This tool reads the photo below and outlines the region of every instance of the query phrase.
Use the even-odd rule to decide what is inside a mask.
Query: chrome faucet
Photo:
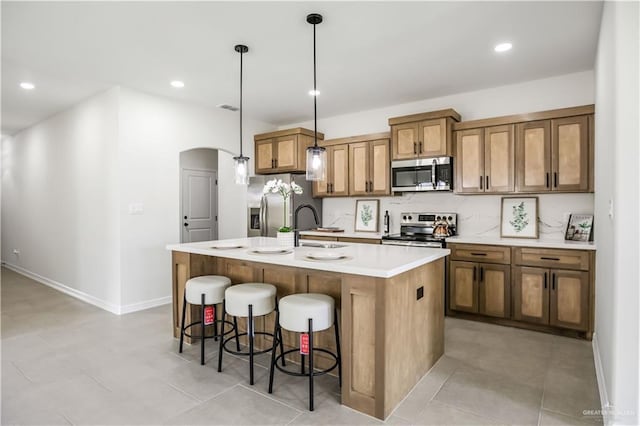
[[[309,208],[312,212],[317,226],[320,226],[320,223],[316,209],[310,204],[302,204],[295,209],[294,214],[294,224],[293,222],[294,230],[294,246],[297,247],[299,246],[299,239],[298,218],[298,214],[301,209],[305,208]]]

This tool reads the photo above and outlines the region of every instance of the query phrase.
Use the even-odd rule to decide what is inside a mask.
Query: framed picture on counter
[[[356,201],[355,222],[355,232],[378,232],[379,200],[371,199],[360,199]]]
[[[571,214],[568,221],[565,236],[565,240],[574,241],[580,241],[587,242],[591,240],[591,238],[593,227],[593,214]]]
[[[538,239],[538,197],[502,197],[501,212],[501,238],[523,238]]]

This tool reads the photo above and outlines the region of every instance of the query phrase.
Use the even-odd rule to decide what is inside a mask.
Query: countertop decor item
[[[502,197],[501,204],[501,238],[527,238],[538,239],[538,197]]]
[[[278,230],[278,239],[281,233],[287,233],[291,234],[293,239],[293,233],[291,228],[287,223],[287,203],[291,197],[292,194],[302,194],[303,188],[292,180],[290,184],[279,179],[272,179],[264,185],[262,192],[264,195],[271,194],[280,194],[284,203],[284,207],[282,217],[282,225]],[[293,246],[293,240],[291,245]]]
[[[587,242],[591,240],[593,225],[593,214],[570,214],[565,235],[565,240],[572,241],[578,241]]]
[[[306,21],[313,26],[313,64],[314,68],[313,87],[313,91],[309,93],[313,97],[314,105],[314,145],[307,148],[306,173],[306,180],[311,181],[320,181],[324,180],[326,176],[327,158],[327,153],[325,147],[318,146],[317,125],[317,99],[318,95],[316,73],[317,75],[316,56],[316,25],[322,23],[323,19],[322,15],[316,13],[312,13],[306,16]]]
[[[234,47],[236,52],[240,53],[240,103],[239,107],[240,139],[240,151],[239,156],[233,157],[235,164],[234,166],[235,170],[235,183],[242,185],[249,185],[248,166],[249,157],[244,156],[242,150],[242,129],[243,107],[242,96],[243,64],[243,54],[248,52],[248,46],[239,44]]]
[[[355,225],[355,232],[378,232],[378,220],[379,200],[372,199],[356,200]]]

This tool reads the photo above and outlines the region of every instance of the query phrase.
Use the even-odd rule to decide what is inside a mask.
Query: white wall
[[[545,79],[426,100],[322,119],[318,123],[318,128],[325,133],[326,139],[389,131],[388,118],[398,116],[447,108],[453,108],[461,114],[463,120],[469,120],[582,105],[594,103],[594,72],[588,71]],[[499,236],[500,196],[460,196],[449,193],[435,193],[423,194],[413,193],[398,197],[381,197],[381,217],[387,209],[391,217],[391,232],[399,232],[399,213],[410,210],[458,212],[459,235]],[[552,239],[562,239],[568,213],[593,213],[593,194],[548,194],[539,196],[541,238]],[[323,204],[323,225],[328,226],[339,226],[348,231],[354,228],[355,198],[325,198]],[[312,129],[312,121],[287,125],[281,128],[300,126]]]
[[[122,88],[120,98],[119,122],[121,251],[120,256],[123,311],[127,311],[161,301],[170,296],[171,284],[170,253],[165,250],[165,244],[180,241],[179,200],[179,153],[186,150],[204,147],[219,149],[219,237],[224,238],[246,236],[246,188],[234,183],[232,152],[235,156],[239,149],[238,114],[224,110],[214,110],[173,101]],[[271,125],[244,119],[244,151],[253,159],[253,134],[273,129]],[[129,203],[142,203],[145,211],[140,215],[129,215],[128,210]]]
[[[638,187],[640,163],[639,98],[640,52],[639,3],[605,2],[600,33],[596,66],[596,179],[595,212],[597,224],[595,229],[598,246],[596,273],[596,338],[594,342],[601,394],[603,406],[608,409],[608,424],[638,424],[640,420],[640,377],[639,294],[640,272],[638,268],[640,232],[638,221],[640,216]],[[609,216],[609,204],[613,205],[613,217]]]
[[[47,279],[49,284],[66,286],[66,290],[99,304],[105,309],[116,310],[120,303],[119,237],[118,148],[117,128],[118,112],[118,89],[112,89],[91,98],[3,141],[2,152],[2,261],[11,266]],[[13,255],[13,249],[20,249],[20,255]]]

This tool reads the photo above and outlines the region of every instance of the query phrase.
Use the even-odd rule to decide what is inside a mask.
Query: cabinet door
[[[540,268],[522,267],[512,267],[513,281],[513,299],[514,319],[527,322],[543,324],[549,324],[549,270]]]
[[[420,122],[419,124],[418,157],[436,157],[449,155],[450,149],[447,143],[451,140],[447,137],[447,118],[441,118],[443,119],[429,120]]]
[[[327,148],[327,159],[326,172],[325,179],[321,181],[314,181],[312,186],[313,192],[313,197],[325,197],[330,195],[329,192],[330,187],[329,182],[330,177],[332,174],[332,162],[330,152],[331,154],[330,148]]]
[[[542,192],[550,190],[551,186],[550,165],[551,154],[550,133],[550,129],[551,125],[549,120],[544,120],[517,124],[516,135],[516,163],[517,167],[516,178],[516,191],[521,192]]]
[[[405,124],[392,125],[392,160],[414,159],[417,156],[419,127],[418,123],[405,123]]]
[[[589,187],[589,160],[588,153],[589,149],[588,116],[578,116],[551,120],[551,136],[553,181],[552,190],[557,191],[587,191]]]
[[[348,195],[349,185],[349,150],[348,145],[344,144],[345,145],[338,145],[332,146],[330,152],[332,167],[330,180],[331,184],[330,195],[335,196],[344,196]]]
[[[288,136],[284,136],[276,139],[275,144],[276,145],[275,152],[275,165],[278,171],[291,171],[298,168],[297,159],[297,135],[292,135]]]
[[[479,313],[490,316],[502,318],[510,318],[511,298],[511,294],[510,265],[498,265],[481,263],[477,265],[479,269],[478,280]]]
[[[450,273],[450,292],[449,297],[450,305],[450,309],[460,311],[478,313],[478,294],[477,281],[478,268],[476,263],[452,261],[450,263],[451,268]]]
[[[255,141],[255,174],[266,173],[273,173],[275,168],[274,147],[273,139],[267,139],[265,140]]]
[[[377,140],[369,143],[369,149],[370,153],[369,162],[369,193],[372,195],[386,195],[390,194],[390,168],[389,145],[388,139],[384,139],[382,140]]]
[[[557,270],[551,269],[551,276],[550,320],[550,325],[584,331],[588,330],[589,318],[589,276],[588,272],[577,271]]]
[[[483,129],[470,129],[456,132],[456,160],[455,165],[457,177],[456,178],[455,191],[461,193],[473,193],[484,192],[484,156]]]
[[[514,125],[505,125],[486,128],[484,138],[484,145],[485,151],[484,155],[485,177],[485,192],[513,192],[514,188]]]
[[[353,143],[349,144],[349,195],[367,195],[369,191],[369,144],[366,142],[362,142],[358,143]]]

